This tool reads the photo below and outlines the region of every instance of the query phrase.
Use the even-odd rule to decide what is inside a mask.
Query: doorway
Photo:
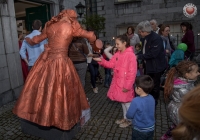
[[[22,34],[24,36],[28,34],[32,31],[32,22],[36,19],[41,20],[44,28],[45,23],[51,18],[50,11],[50,5],[46,3],[39,2],[35,2],[32,0],[31,1],[27,0],[14,0],[15,13],[17,26],[17,30],[18,34]]]

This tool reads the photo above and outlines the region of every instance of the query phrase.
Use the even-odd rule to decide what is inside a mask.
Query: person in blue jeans
[[[148,94],[148,93],[153,89],[154,85],[153,79],[150,76],[146,75],[136,77],[135,86],[136,84],[135,91],[139,96],[138,96],[133,99],[129,108],[126,115],[127,119],[132,119],[133,129],[132,136],[132,140],[153,140],[154,131],[155,119],[154,115],[155,111],[155,101],[152,95]]]
[[[104,83],[104,87],[109,88],[110,85],[112,80],[111,71],[112,70],[108,68],[104,68],[105,72],[105,78]],[[106,51],[110,53],[111,49],[112,51],[112,45],[111,47],[110,43],[106,43],[105,48]],[[104,51],[103,56],[103,58],[108,61],[109,61],[109,59],[106,55]]]

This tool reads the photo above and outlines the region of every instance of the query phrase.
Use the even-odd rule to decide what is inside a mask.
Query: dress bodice
[[[46,32],[48,40],[48,47],[54,49],[60,48],[64,48],[68,49],[68,47],[71,42],[73,38],[73,29],[69,23],[64,21],[60,22],[58,22],[49,26],[46,30],[47,30]]]

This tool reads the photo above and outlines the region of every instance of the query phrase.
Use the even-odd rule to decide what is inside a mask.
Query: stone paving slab
[[[76,136],[73,140],[131,140],[132,132],[132,127],[130,126],[126,128],[121,128],[116,124],[114,120],[122,118],[122,108],[120,103],[109,100],[106,96],[108,89],[103,87],[103,84],[96,85],[99,87],[99,93],[96,94],[92,92],[91,86],[89,82],[90,77],[88,72],[86,78],[86,84],[85,91],[91,106],[91,118]],[[20,126],[18,117],[12,113],[12,109],[15,103],[16,102],[12,102],[0,108],[0,140],[43,140],[37,137],[28,135],[21,132],[21,128]],[[166,132],[171,123],[167,115],[166,110],[166,105],[164,102],[163,95],[161,91],[161,96],[157,107],[155,116],[156,118],[156,124],[154,136],[154,140],[159,140],[162,134]],[[104,75],[102,69],[101,73]]]

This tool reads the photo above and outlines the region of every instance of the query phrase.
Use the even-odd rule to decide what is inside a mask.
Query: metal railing
[[[195,47],[196,49],[200,49],[199,43],[200,39],[199,40],[200,34],[199,32],[195,37],[196,38]],[[177,33],[176,38],[176,45],[178,46],[179,43],[181,43],[181,39],[179,35]]]

